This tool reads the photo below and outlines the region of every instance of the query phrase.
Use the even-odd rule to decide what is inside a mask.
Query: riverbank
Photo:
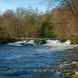
[[[59,8],[53,11],[46,12],[43,14],[38,14],[35,10],[31,9],[21,8],[17,8],[16,10],[17,11],[7,10],[1,14],[0,15],[0,41],[3,43],[14,41],[22,40],[20,39],[22,38],[26,38],[30,37],[37,38],[37,37],[44,38],[44,37],[49,38],[54,38],[62,40],[67,39],[65,40],[69,39],[73,42],[71,43],[76,43],[74,44],[78,43],[78,26],[77,19],[78,21],[78,16],[74,16],[69,9],[67,10],[68,9],[60,8],[59,6]],[[24,14],[20,14],[20,12],[22,13]],[[62,10],[63,12],[60,11]],[[19,13],[18,10],[19,9]]]

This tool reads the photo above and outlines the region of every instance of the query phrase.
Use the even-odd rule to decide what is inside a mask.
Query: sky
[[[8,9],[10,9],[14,10],[19,7],[30,8],[36,9],[36,7],[39,11],[43,11],[44,12],[47,8],[48,6],[48,2],[45,0],[0,0],[0,11],[3,12]],[[60,4],[61,3],[59,2],[63,0],[54,0],[53,1],[51,5],[52,10],[54,8]]]

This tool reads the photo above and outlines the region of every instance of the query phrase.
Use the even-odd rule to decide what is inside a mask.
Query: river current
[[[77,48],[75,49],[66,50],[58,51],[52,51],[45,47],[41,47],[25,46],[20,46],[18,47],[14,46],[10,46],[6,44],[7,45],[0,45],[0,78],[66,78],[63,73],[57,73],[57,69],[59,69],[58,65],[62,64],[65,60],[65,62],[77,61],[78,59],[78,52]]]

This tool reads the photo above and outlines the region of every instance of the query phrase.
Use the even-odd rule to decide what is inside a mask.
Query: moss
[[[34,41],[36,42],[34,43],[39,44],[45,44],[46,43],[46,39],[42,39],[40,40],[38,39]]]

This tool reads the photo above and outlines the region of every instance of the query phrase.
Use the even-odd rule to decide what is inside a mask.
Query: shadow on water
[[[61,51],[50,51],[46,48],[42,47],[38,48],[38,47],[36,48],[32,46],[23,46],[19,47],[4,45],[0,45],[0,78],[65,78],[64,74],[59,72],[58,69],[61,69],[58,66],[64,62],[70,62],[70,63],[75,60],[78,61],[78,49],[74,48],[76,49]]]

